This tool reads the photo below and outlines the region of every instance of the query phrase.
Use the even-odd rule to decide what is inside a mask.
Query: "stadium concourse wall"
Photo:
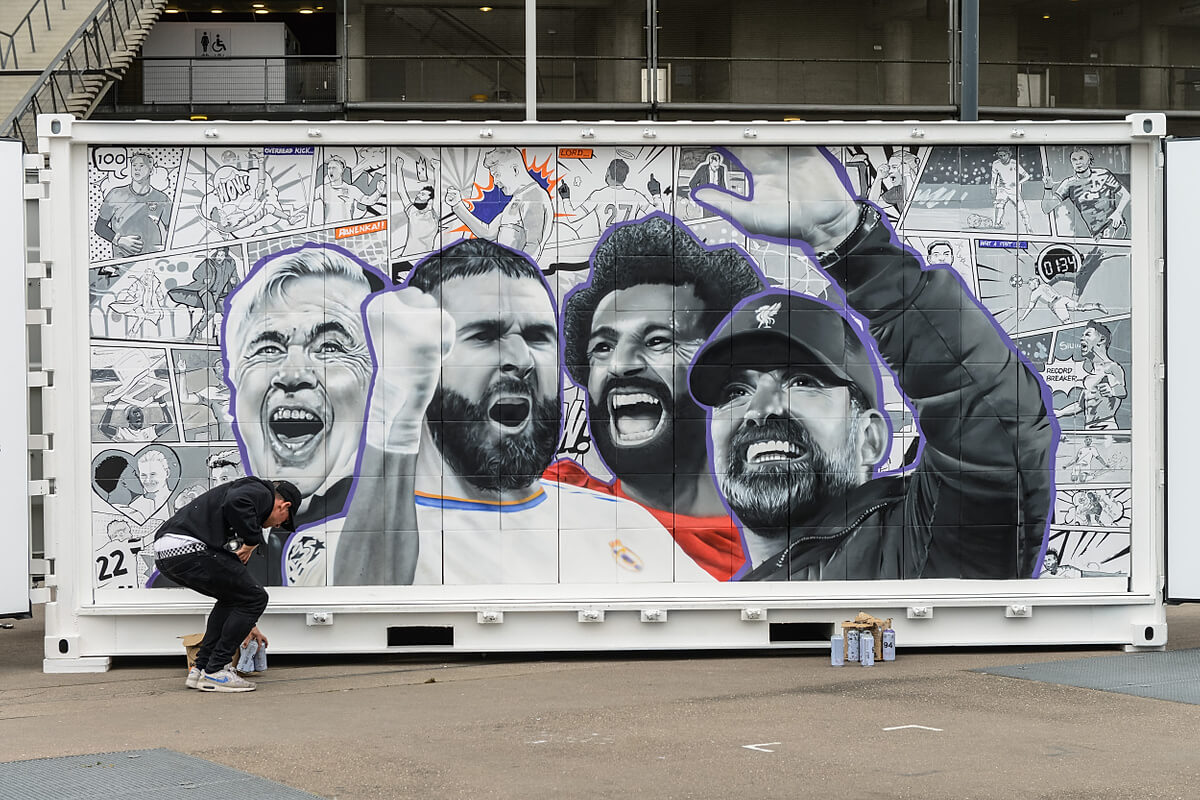
[[[304,496],[297,532],[271,531],[248,565],[272,595],[263,623],[275,653],[604,650],[826,647],[838,623],[862,611],[893,620],[899,646],[1074,644],[1163,645],[1162,115],[1136,114],[1122,121],[1034,123],[385,123],[91,122],[53,114],[39,119],[42,259],[53,297],[44,337],[53,492],[46,500],[46,671],[105,670],[112,656],[178,653],[178,636],[200,630],[210,601],[168,581],[154,569],[154,531],[200,492],[249,474],[294,481]]]

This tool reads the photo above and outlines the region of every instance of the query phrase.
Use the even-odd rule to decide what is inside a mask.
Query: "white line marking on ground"
[[[943,729],[919,725],[912,724],[908,725],[905,725],[882,728],[883,731],[893,731],[905,729],[917,729],[938,732],[942,732]]]

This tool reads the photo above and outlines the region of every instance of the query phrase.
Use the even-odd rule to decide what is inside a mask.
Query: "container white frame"
[[[31,552],[29,492],[28,423],[28,386],[40,380],[40,376],[26,377],[28,356],[27,322],[38,317],[26,315],[26,232],[23,153],[20,141],[0,139],[0,185],[8,189],[0,195],[0,264],[5,271],[4,294],[0,299],[0,318],[5,346],[0,354],[0,366],[11,378],[0,390],[0,405],[7,419],[0,432],[0,506],[6,509],[6,523],[0,531],[0,616],[25,616],[31,611],[29,580]]]
[[[1166,274],[1171,290],[1166,300],[1167,356],[1175,352],[1178,364],[1187,365],[1191,358],[1193,300],[1200,289],[1200,274],[1197,270],[1191,227],[1200,211],[1193,184],[1200,171],[1200,139],[1166,141],[1166,230],[1176,232],[1166,243]],[[1181,484],[1180,491],[1166,493],[1166,534],[1169,547],[1166,566],[1166,594],[1173,601],[1200,601],[1200,540],[1195,519],[1195,504],[1190,501],[1190,484]],[[1179,408],[1178,423],[1171,431],[1166,453],[1167,469],[1175,468],[1178,474],[1190,469],[1192,455],[1200,444],[1200,433],[1190,413],[1200,388],[1200,380],[1192,369],[1181,367],[1175,374],[1168,376],[1166,387],[1166,409]]]
[[[38,118],[39,149],[48,159],[41,213],[43,258],[54,283],[52,323],[45,332],[45,366],[54,373],[54,390],[44,394],[46,428],[54,433],[54,491],[46,500],[46,553],[53,596],[46,608],[44,669],[48,672],[104,670],[113,656],[179,653],[177,636],[202,629],[208,600],[180,589],[177,602],[148,602],[138,592],[92,588],[90,525],[87,286],[87,147],[93,145],[167,146],[350,145],[534,146],[699,145],[1130,145],[1133,245],[1131,254],[1132,368],[1128,382],[1133,413],[1131,575],[1126,578],[985,581],[947,580],[720,584],[718,591],[702,592],[699,585],[583,587],[289,587],[276,591],[264,618],[274,653],[323,653],[781,648],[828,647],[828,641],[771,641],[772,622],[833,624],[862,611],[894,619],[899,646],[1116,644],[1131,647],[1161,647],[1167,639],[1162,592],[1164,570],[1162,320],[1162,114],[1134,114],[1122,121],[1092,122],[615,123],[301,122],[93,122],[55,114]],[[387,628],[424,625],[452,629],[453,645],[387,647]]]

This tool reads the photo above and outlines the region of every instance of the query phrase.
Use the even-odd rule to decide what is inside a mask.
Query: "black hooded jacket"
[[[263,525],[274,508],[275,490],[271,483],[251,476],[219,485],[198,497],[178,511],[155,532],[155,541],[167,532],[193,537],[216,549],[222,549],[228,540],[239,537],[246,545],[256,546],[263,543]]]

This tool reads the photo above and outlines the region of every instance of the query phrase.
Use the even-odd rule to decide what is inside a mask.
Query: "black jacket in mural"
[[[219,486],[204,493],[178,511],[159,528],[155,535],[156,540],[165,533],[175,533],[195,538],[216,549],[222,549],[226,542],[236,536],[246,544],[256,546],[263,543],[263,524],[274,509],[275,491],[271,484],[256,477],[245,477]]]
[[[871,335],[917,414],[924,447],[919,461],[906,475],[877,477],[850,491],[837,507],[824,510],[806,525],[792,525],[787,546],[745,576],[745,580],[839,580],[917,578],[1032,578],[1051,509],[1055,432],[1038,379],[950,269],[924,269],[913,255],[892,243],[889,229],[879,224],[843,258],[824,269],[845,290],[848,305],[868,320]]]

